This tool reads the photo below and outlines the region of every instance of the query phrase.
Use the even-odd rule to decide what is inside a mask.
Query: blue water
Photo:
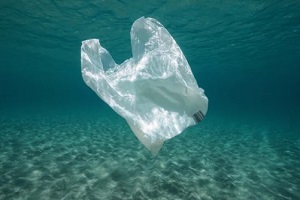
[[[300,88],[300,2],[296,0],[256,1],[221,1],[217,0],[191,1],[154,1],[150,3],[134,1],[58,1],[54,0],[34,1],[15,1],[1,0],[0,5],[0,189],[0,199],[300,199]],[[174,38],[184,53],[199,84],[209,98],[209,109],[206,119],[197,126],[189,128],[180,135],[166,142],[160,153],[154,157],[138,141],[124,120],[110,109],[82,80],[80,65],[80,48],[82,39],[98,38],[103,46],[110,52],[118,64],[132,56],[129,35],[132,23],[141,16],[154,18],[161,22]]]

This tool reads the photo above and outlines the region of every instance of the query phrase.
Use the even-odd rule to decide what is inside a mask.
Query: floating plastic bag
[[[100,45],[99,40],[95,39],[86,40],[82,42],[81,51],[81,59],[82,75],[85,82],[104,101],[116,112],[124,118],[125,118],[131,129],[142,143],[154,154],[158,152],[165,141],[179,134],[185,129],[200,122],[206,114],[208,106],[208,100],[204,93],[203,89],[199,88],[186,59],[178,45],[166,29],[155,19],[141,17],[134,22],[131,29],[131,44],[133,57],[119,65],[115,63],[109,52]]]

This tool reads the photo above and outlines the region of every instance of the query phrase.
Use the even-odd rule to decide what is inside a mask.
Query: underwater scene
[[[0,200],[48,200],[52,199],[115,200],[119,199],[190,200],[296,200],[300,199],[300,1],[294,0],[253,1],[225,0],[170,0],[136,1],[114,0],[68,1],[46,0],[24,1],[1,0],[0,8]]]

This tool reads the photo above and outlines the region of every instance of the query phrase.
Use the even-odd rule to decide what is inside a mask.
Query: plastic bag
[[[185,129],[200,122],[206,114],[208,106],[208,100],[204,93],[203,89],[199,88],[186,59],[178,45],[166,29],[155,19],[141,17],[134,22],[131,29],[131,41],[133,57],[119,65],[115,63],[109,52],[100,45],[99,40],[95,39],[86,40],[82,42],[81,51],[81,59],[82,75],[85,82],[104,101],[116,112],[125,119],[136,136],[153,154],[157,153],[165,141],[179,134]]]

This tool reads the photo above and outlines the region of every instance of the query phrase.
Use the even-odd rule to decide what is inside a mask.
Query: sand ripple
[[[131,199],[278,199],[300,199],[300,147],[299,137],[287,137],[283,130],[276,130],[266,127],[258,127],[253,125],[237,124],[225,125],[205,122],[200,126],[193,127],[171,140],[166,142],[160,153],[155,158],[140,144],[124,121],[116,115],[104,116],[66,116],[8,119],[1,119],[0,162],[0,199]]]

